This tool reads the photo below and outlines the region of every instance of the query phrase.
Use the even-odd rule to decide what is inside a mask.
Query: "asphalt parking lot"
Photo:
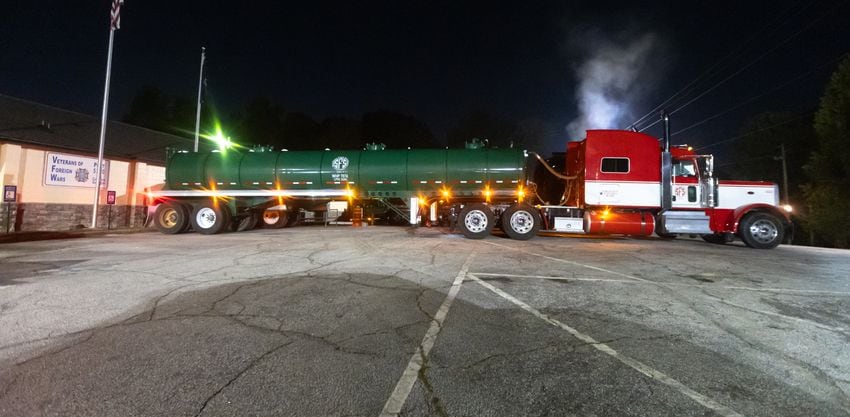
[[[850,251],[784,246],[768,251],[753,250],[738,244],[720,246],[692,240],[559,237],[538,237],[524,243],[495,236],[476,242],[440,229],[388,227],[351,228],[314,226],[215,235],[142,233],[2,244],[0,248],[0,416],[586,416],[850,416]]]

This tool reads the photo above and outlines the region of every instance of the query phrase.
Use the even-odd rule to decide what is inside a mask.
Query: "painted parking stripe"
[[[562,263],[564,263],[589,269],[614,275],[637,281],[652,283],[655,281],[648,280],[630,275],[591,265],[583,264],[578,262],[547,256],[524,250],[487,241],[481,241],[484,243],[499,247],[516,251]]]
[[[412,356],[407,366],[380,414],[381,417],[393,417],[398,416],[412,389],[418,378],[418,374],[422,366],[434,344],[437,336],[442,328],[443,323],[452,304],[458,293],[463,282],[466,278],[468,269],[474,255],[470,254],[455,278],[449,291],[433,318],[429,328],[416,351]]]
[[[819,290],[806,290],[785,288],[765,287],[760,288],[756,287],[736,286],[718,286],[703,284],[676,283],[651,281],[647,280],[641,281],[600,278],[587,278],[548,276],[534,275],[524,275],[497,273],[474,272],[473,274],[480,276],[505,277],[509,278],[532,279],[573,281],[596,282],[606,282],[628,284],[637,284],[661,286],[691,287],[703,289],[718,289],[776,293],[799,294],[829,295],[850,297],[850,292],[846,292]]]
[[[718,302],[744,310],[759,314],[781,318],[793,322],[806,324],[826,330],[842,333],[845,333],[847,329],[839,327],[835,327],[826,325],[810,320],[798,317],[790,316],[778,313],[758,309],[751,307],[740,305],[720,298]]]
[[[602,343],[587,335],[563,323],[544,314],[538,310],[472,274],[467,274],[467,278],[474,281],[510,302],[546,322],[565,331],[599,351],[614,358],[629,367],[647,376],[676,390],[716,413],[725,417],[742,417],[742,415],[728,407],[715,401],[708,397],[688,387],[677,380],[637,360],[618,352],[606,344]]]

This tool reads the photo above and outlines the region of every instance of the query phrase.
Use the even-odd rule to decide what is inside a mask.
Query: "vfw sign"
[[[87,187],[94,188],[97,180],[97,158],[89,158],[72,155],[48,152],[46,155],[47,159],[45,164],[44,181],[44,185],[64,186]],[[103,173],[101,176],[101,185],[106,186],[108,177],[109,167],[109,161],[103,160]]]

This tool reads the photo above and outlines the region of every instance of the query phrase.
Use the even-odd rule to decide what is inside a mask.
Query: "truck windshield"
[[[696,168],[694,160],[675,160],[673,167],[673,176],[696,176]]]

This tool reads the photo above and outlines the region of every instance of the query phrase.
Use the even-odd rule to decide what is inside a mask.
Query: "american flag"
[[[120,29],[120,9],[124,2],[124,0],[113,0],[110,16],[111,29],[116,30]]]

